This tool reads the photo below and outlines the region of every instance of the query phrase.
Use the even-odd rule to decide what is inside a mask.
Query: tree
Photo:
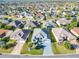
[[[67,24],[67,29],[70,30],[74,27],[77,26],[77,20],[73,20],[68,26]]]
[[[6,25],[5,27],[6,28],[4,29],[13,30],[14,32],[15,28],[14,26],[10,26]]]
[[[6,29],[11,29],[12,26],[10,26],[6,25],[5,28]]]

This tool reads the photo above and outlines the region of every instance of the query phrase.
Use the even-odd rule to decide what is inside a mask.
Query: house
[[[63,28],[52,28],[52,33],[53,33],[55,37],[57,42],[60,43],[61,43],[65,40],[75,40],[77,38],[65,29]]]
[[[47,20],[42,24],[47,28],[55,28],[56,26],[56,24],[51,20]]]
[[[61,18],[56,21],[56,22],[59,26],[63,25],[64,26],[70,24],[72,20],[68,20],[65,18]]]
[[[7,25],[13,26],[17,28],[21,27],[23,24],[23,27],[25,23],[22,23],[24,22],[20,20],[16,20]]]
[[[50,38],[48,31],[45,29],[36,28],[36,30],[35,28],[33,34],[32,38],[32,42],[35,42],[40,41],[38,42],[42,41],[44,44],[45,40],[47,40],[51,41]]]
[[[51,17],[53,17],[57,15],[57,10],[52,8],[51,9]]]
[[[26,17],[30,19],[34,18],[33,17],[31,13],[27,12],[22,12],[20,15],[24,17]]]
[[[45,18],[45,14],[40,12],[37,12],[36,14],[36,18],[39,19],[43,20]]]
[[[25,42],[27,39],[31,31],[29,30],[25,30],[17,29],[11,34],[10,38],[13,39],[14,39],[21,42]]]
[[[24,28],[36,27],[40,26],[40,22],[37,21],[27,20],[25,26],[24,24]]]
[[[7,25],[8,23],[9,25],[9,21],[7,20],[1,19],[0,22],[2,22],[2,23]]]
[[[33,34],[32,39],[32,43],[36,44],[36,47],[43,48],[44,49],[43,52],[43,56],[49,56],[53,55],[51,45],[52,45],[50,37],[48,31],[45,29],[36,28],[36,30],[35,28]],[[43,47],[41,47],[41,46],[42,46]],[[48,55],[48,53],[49,53],[49,54]]]
[[[79,28],[77,27],[73,27],[75,28],[71,29],[71,32],[77,37],[79,37]]]
[[[0,29],[0,38],[6,37],[10,36],[13,31],[10,30]]]

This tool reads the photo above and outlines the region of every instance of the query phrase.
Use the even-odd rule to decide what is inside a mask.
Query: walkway
[[[22,42],[18,41],[16,46],[14,48],[12,52],[11,53],[11,54],[18,55],[19,55],[22,48],[25,42]]]

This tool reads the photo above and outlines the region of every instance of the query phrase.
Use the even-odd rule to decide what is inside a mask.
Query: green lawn
[[[25,43],[21,51],[21,54],[25,54],[36,55],[42,55],[43,53],[43,49],[35,49],[35,48],[30,51],[28,51],[28,47],[29,48],[27,43]]]
[[[28,43],[26,42],[23,46],[21,52],[21,54],[29,54],[30,52],[28,50]]]
[[[58,45],[56,42],[52,44],[52,49],[55,54],[75,54],[77,52],[74,50],[67,49],[62,45]]]
[[[52,30],[49,30],[49,34],[53,42],[57,42],[56,41],[54,34],[53,35]]]
[[[13,46],[12,48],[4,49],[5,48],[0,48],[0,53],[11,53],[12,49],[13,51]]]
[[[14,46],[11,46],[11,44],[15,44],[16,42],[16,40],[10,40],[5,44],[10,47],[6,48],[2,47],[0,47],[0,53],[11,53],[12,49],[13,51]],[[7,40],[7,39],[6,38],[6,40]]]
[[[42,55],[43,53],[43,49],[34,49],[30,51],[30,54],[35,55]]]
[[[28,39],[22,48],[21,53],[21,54],[25,54],[36,55],[42,55],[43,53],[43,49],[36,49],[34,48],[30,51],[28,51],[28,47],[29,49],[28,45],[31,41],[32,36],[33,32],[31,33],[30,34]]]

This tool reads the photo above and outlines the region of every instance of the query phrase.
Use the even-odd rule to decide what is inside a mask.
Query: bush
[[[14,31],[15,29],[15,27],[6,25],[5,28],[5,29],[12,30]]]
[[[3,39],[2,37],[2,41],[8,42],[10,38],[8,37],[4,37]]]
[[[71,49],[72,46],[71,45],[69,42],[70,41],[64,41],[64,44],[65,48]]]
[[[9,41],[4,45],[2,47],[7,49],[12,47],[15,46],[16,42],[16,40],[11,40]]]

